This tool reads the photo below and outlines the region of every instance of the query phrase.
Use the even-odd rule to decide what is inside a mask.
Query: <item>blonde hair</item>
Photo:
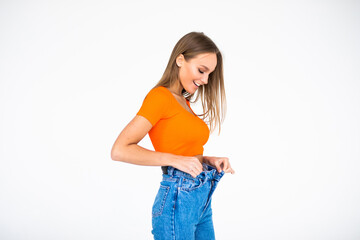
[[[226,111],[226,100],[224,84],[223,69],[223,62],[221,53],[213,41],[202,32],[190,32],[182,37],[176,44],[171,54],[169,61],[162,77],[159,81],[153,88],[161,86],[169,88],[177,81],[179,81],[179,71],[176,62],[176,58],[182,53],[186,61],[188,61],[199,54],[206,53],[215,53],[217,58],[217,64],[215,70],[209,74],[208,82],[206,85],[202,85],[198,88],[196,97],[193,102],[197,102],[200,97],[204,113],[199,115],[210,127],[211,134],[218,125],[219,129],[218,135],[220,134],[221,126],[225,117]],[[194,94],[188,94],[184,88],[182,93],[185,98],[190,101],[193,98]]]

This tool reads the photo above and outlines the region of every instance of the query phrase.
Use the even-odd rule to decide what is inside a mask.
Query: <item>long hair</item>
[[[218,125],[219,130],[218,134],[220,134],[221,126],[225,117],[226,111],[226,100],[224,84],[223,69],[223,62],[221,53],[213,41],[202,32],[190,32],[182,37],[176,44],[171,54],[169,61],[161,79],[159,81],[153,88],[161,86],[169,88],[177,81],[179,81],[179,70],[176,64],[176,58],[181,54],[183,54],[186,62],[200,54],[205,53],[215,53],[217,58],[217,64],[214,71],[209,74],[208,83],[199,87],[194,102],[197,102],[199,98],[201,99],[203,111],[205,113],[197,115],[201,117],[210,127],[211,134]],[[194,94],[188,94],[184,88],[181,92],[185,98],[190,101],[194,96]]]

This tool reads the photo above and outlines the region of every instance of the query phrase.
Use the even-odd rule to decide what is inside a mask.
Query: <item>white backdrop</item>
[[[0,6],[0,240],[45,239],[151,239],[151,207],[161,179],[161,167],[147,167],[112,161],[110,157],[111,147],[119,133],[136,114],[146,93],[161,77],[174,46],[181,37],[190,31],[202,31],[214,41],[223,53],[228,110],[221,134],[213,133],[205,147],[204,155],[229,157],[236,174],[225,174],[213,196],[213,208],[215,231],[218,239],[275,240],[360,239],[360,38],[360,5],[358,1],[165,1],[53,1],[3,1]],[[139,144],[153,150],[147,135]],[[194,105],[195,111],[199,113],[199,105]]]

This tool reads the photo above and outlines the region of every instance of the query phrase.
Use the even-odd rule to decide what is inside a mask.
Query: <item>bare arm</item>
[[[137,165],[156,166],[172,166],[188,173],[194,177],[202,172],[202,166],[197,157],[193,157],[181,156],[169,153],[158,152],[146,149],[137,144],[142,140],[152,127],[151,123],[144,117],[136,115],[121,132],[117,138],[111,150],[111,159],[115,161],[120,161]]]
[[[128,124],[119,135],[114,144],[111,151],[111,158],[116,161],[120,161],[138,165],[159,166],[166,166],[171,164],[168,154],[149,150],[137,145],[145,136],[152,127],[151,123],[148,120],[141,116],[136,115]]]

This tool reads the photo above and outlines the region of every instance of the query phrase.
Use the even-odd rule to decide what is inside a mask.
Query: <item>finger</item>
[[[191,174],[194,178],[198,175],[199,175],[199,172],[197,170],[193,170],[192,169]]]
[[[234,171],[231,166],[228,160],[227,162],[227,167],[224,171],[227,173],[231,173],[234,174]]]
[[[201,163],[199,161],[197,164],[197,170],[199,171],[199,175],[203,170],[203,167]]]
[[[195,172],[199,174],[203,171],[203,167],[201,163],[198,159],[198,158],[195,157],[194,160],[194,166],[193,168],[197,171]]]
[[[201,174],[202,170],[197,171],[195,173],[195,177],[196,177]]]
[[[192,169],[192,173],[196,176],[195,177],[201,173],[202,171],[202,166],[200,169],[199,167],[196,163],[191,169]]]
[[[224,160],[223,165],[224,165],[223,169],[225,172],[230,168],[230,164],[229,163],[228,158],[224,158]]]
[[[229,162],[229,167],[231,171],[230,170],[231,174],[235,174],[235,172],[231,166]]]
[[[196,178],[196,174],[193,169],[190,169],[188,173],[194,178]]]
[[[220,167],[221,161],[220,160],[216,160],[215,163],[214,162],[216,168],[219,173],[222,171],[221,166]]]

